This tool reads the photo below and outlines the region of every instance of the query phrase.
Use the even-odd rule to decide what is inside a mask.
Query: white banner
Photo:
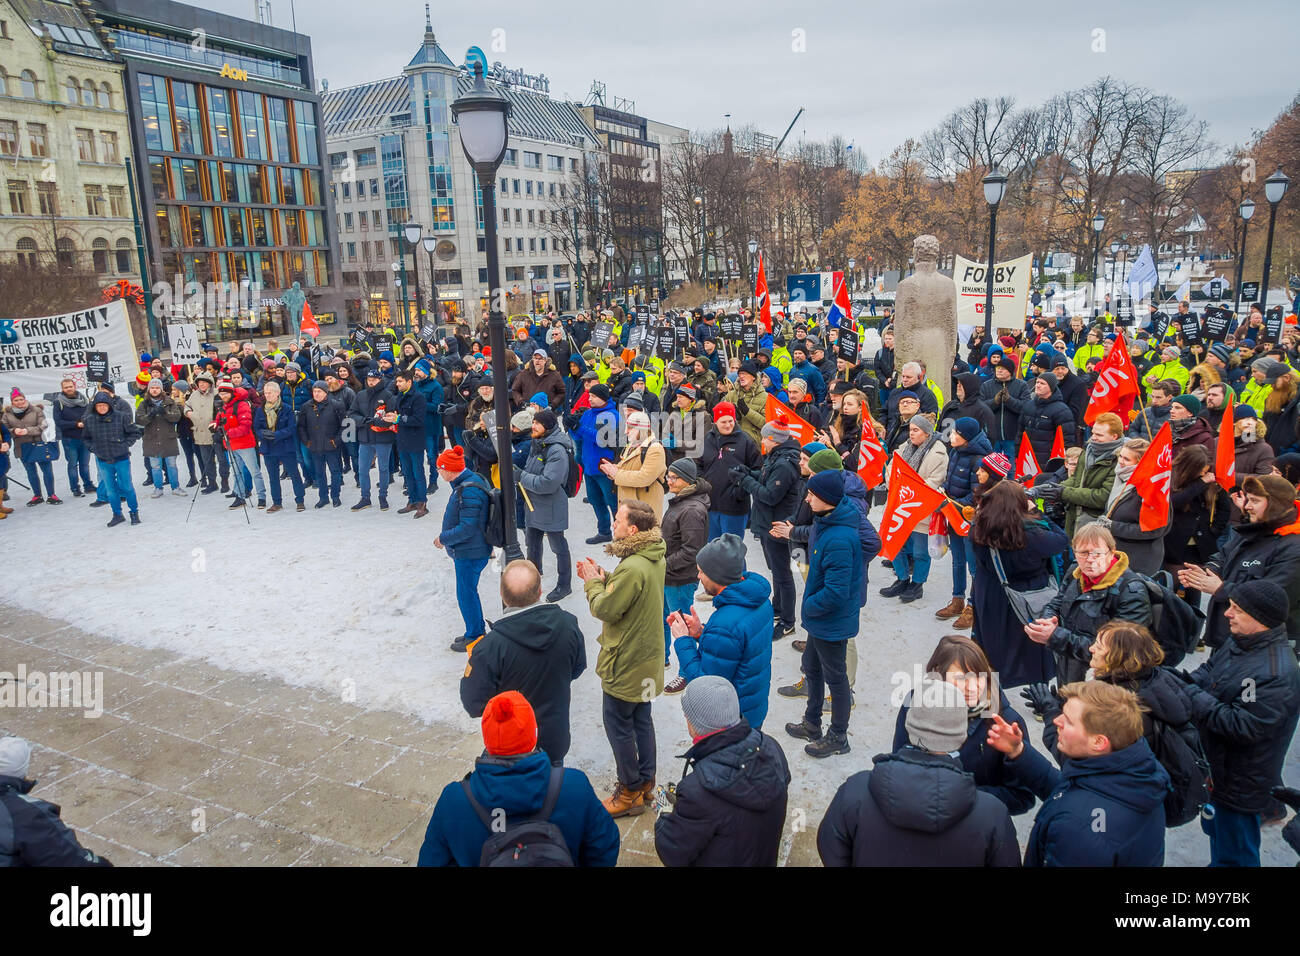
[[[197,328],[196,324],[169,324],[167,328],[169,345],[172,351],[171,363],[179,365],[195,364],[203,357],[199,347]]]
[[[994,328],[1022,331],[1026,315],[1033,256],[1028,254],[1017,259],[995,264],[993,274]],[[984,310],[987,291],[987,263],[971,261],[957,255],[955,259],[953,276],[957,292],[957,321],[959,325],[985,326]]]
[[[125,302],[117,300],[80,311],[46,317],[19,319],[0,319],[0,386],[6,394],[15,386],[30,396],[59,392],[61,380],[66,377],[76,380],[79,390],[86,387],[86,352],[103,352],[108,355],[110,380],[118,382],[134,378],[138,370],[138,359]]]

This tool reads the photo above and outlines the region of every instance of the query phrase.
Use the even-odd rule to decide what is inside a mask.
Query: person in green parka
[[[1060,497],[1066,508],[1065,532],[1072,540],[1075,529],[1105,513],[1109,494],[1112,487],[1118,452],[1123,442],[1123,425],[1118,415],[1111,413],[1104,413],[1098,416],[1092,427],[1092,436],[1072,474],[1061,484]]]

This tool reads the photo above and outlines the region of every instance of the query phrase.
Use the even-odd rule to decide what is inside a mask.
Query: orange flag
[[[1084,423],[1091,426],[1099,415],[1106,412],[1117,412],[1123,421],[1128,421],[1134,400],[1138,397],[1139,386],[1137,373],[1128,350],[1123,331],[1119,330],[1111,347],[1097,367],[1098,378],[1090,394],[1088,406],[1085,410]]]
[[[857,472],[868,489],[874,489],[883,478],[888,457],[881,441],[876,434],[873,421],[868,417],[862,427],[862,439],[860,443]]]
[[[1022,433],[1022,437],[1016,463],[1016,478],[1030,478],[1028,484],[1032,486],[1032,479],[1041,473],[1041,468],[1037,460],[1031,444],[1026,433]]]
[[[970,529],[970,523],[965,519],[960,507],[950,499],[942,507],[941,511],[947,522],[950,530],[963,537],[968,536]]]
[[[1142,499],[1139,517],[1139,526],[1144,531],[1153,531],[1168,526],[1170,514],[1170,493],[1172,452],[1171,425],[1166,422],[1139,462],[1128,482]]]
[[[1223,416],[1217,441],[1216,456],[1214,471],[1217,483],[1230,492],[1236,485],[1235,464],[1235,447],[1233,393],[1231,388],[1225,388],[1225,402]]]
[[[303,302],[303,308],[302,317],[300,325],[301,332],[314,338],[318,337],[321,333],[320,327],[315,319],[308,302]]]
[[[1065,452],[1065,447],[1062,427],[1058,425],[1049,458],[1064,458]]]
[[[948,499],[942,494],[929,487],[919,474],[904,461],[901,455],[895,454],[890,462],[889,477],[889,492],[880,530],[882,545],[881,555],[892,561],[902,548],[911,533],[921,521],[929,518]]]
[[[779,421],[795,429],[799,442],[801,446],[814,440],[814,428],[798,416],[786,405],[769,393],[766,397],[765,418],[766,422]]]

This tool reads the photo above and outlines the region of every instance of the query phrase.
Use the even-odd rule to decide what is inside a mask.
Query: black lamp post
[[[1260,292],[1260,313],[1267,316],[1266,308],[1271,265],[1271,256],[1273,241],[1276,209],[1288,190],[1290,181],[1280,167],[1264,182],[1265,196],[1270,205],[1270,215],[1263,271],[1263,280]]]
[[[496,172],[505,154],[508,141],[508,121],[511,105],[501,94],[485,86],[482,63],[475,63],[475,83],[471,91],[451,103],[451,110],[459,128],[462,147],[475,171],[481,188],[484,211],[485,239],[489,289],[489,339],[493,355],[492,365],[497,449],[501,489],[503,498],[504,550],[507,561],[522,558],[515,521],[515,485],[511,463],[510,415],[505,356],[506,348],[504,315],[495,307],[501,293],[495,197]]]
[[[1094,319],[1099,315],[1097,290],[1098,284],[1100,245],[1100,237],[1105,225],[1105,217],[1099,211],[1092,220],[1092,226],[1094,233],[1094,267],[1092,288],[1093,308]]]
[[[414,331],[418,331],[421,323],[422,300],[418,277],[418,260],[417,255],[423,228],[418,222],[411,221],[405,224],[403,228],[404,237],[411,247],[412,257],[412,265],[413,295],[415,307],[415,327]]]
[[[1115,271],[1118,258],[1119,244],[1118,240],[1112,240],[1109,247],[1109,251],[1112,259],[1111,264],[1109,284],[1109,293],[1113,302],[1118,309],[1118,295],[1115,288]]]
[[[440,319],[439,299],[436,282],[434,253],[437,243],[436,235],[423,237],[422,244],[429,258],[430,280],[429,310],[436,329]]]
[[[705,230],[705,216],[702,196],[696,195],[693,200],[699,213],[699,219],[701,254],[701,284],[707,291],[707,236]]]
[[[992,338],[994,264],[996,233],[996,218],[998,206],[1005,193],[1007,177],[995,167],[982,180],[985,199],[990,207],[990,216],[988,260],[986,272],[986,282],[984,340],[988,343]]]
[[[1248,224],[1255,210],[1255,202],[1247,197],[1239,204],[1239,214],[1243,222],[1241,244],[1238,258],[1234,288],[1235,295],[1234,308],[1234,314],[1239,313],[1241,297],[1240,287],[1242,281]]]
[[[614,273],[613,256],[615,251],[615,247],[612,241],[605,243],[604,249],[606,257],[607,273],[607,281],[606,300],[605,305],[606,309],[612,309],[612,299],[614,283]]]
[[[750,264],[751,308],[754,304],[753,295],[753,290],[756,285],[756,263],[755,258],[758,247],[758,241],[751,239],[747,244],[750,260]]]

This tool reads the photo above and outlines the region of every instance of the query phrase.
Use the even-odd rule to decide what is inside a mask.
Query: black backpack
[[[556,805],[563,781],[564,767],[552,767],[547,792],[541,809],[530,817],[512,822],[505,820],[505,829],[498,831],[499,824],[474,797],[468,777],[462,780],[462,786],[471,807],[480,820],[492,834],[483,844],[479,862],[479,867],[571,867],[575,865],[562,832],[557,825],[548,821]]]
[[[564,486],[564,492],[568,498],[574,498],[582,486],[583,470],[577,460],[573,448],[569,446],[566,450],[568,466]]]
[[[1157,760],[1170,776],[1171,789],[1164,802],[1167,828],[1181,826],[1195,819],[1210,799],[1210,768],[1194,726],[1189,723],[1180,728],[1175,728],[1153,717],[1152,722],[1154,743],[1153,750]]]
[[[1153,578],[1138,572],[1132,572],[1146,587],[1153,614],[1153,623],[1150,629],[1153,636],[1164,652],[1163,666],[1175,667],[1197,646],[1205,618],[1204,613],[1177,595],[1167,572],[1161,571]],[[1115,609],[1111,606],[1108,610],[1108,617],[1113,617]]]

